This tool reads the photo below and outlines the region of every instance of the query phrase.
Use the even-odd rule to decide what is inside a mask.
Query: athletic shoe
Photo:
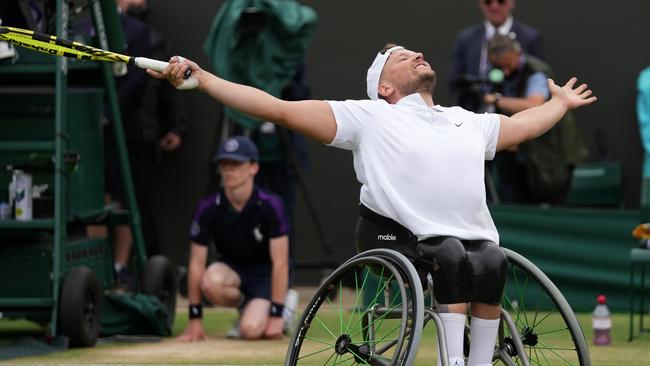
[[[294,320],[297,309],[299,298],[299,294],[296,290],[292,289],[288,289],[285,297],[285,301],[283,314],[284,324],[283,331],[284,335],[293,333],[294,327],[295,327]]]
[[[240,318],[238,315],[238,317],[233,325],[226,333],[226,338],[232,339],[236,339],[241,338],[241,333],[239,324],[240,322]]]

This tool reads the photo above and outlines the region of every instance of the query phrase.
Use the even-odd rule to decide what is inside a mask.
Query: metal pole
[[[67,59],[63,57],[56,57],[55,84],[56,91],[55,96],[55,157],[54,188],[55,192],[54,213],[54,237],[52,278],[53,306],[49,333],[53,337],[57,335],[59,299],[63,271],[62,260],[65,254],[64,248],[66,237],[67,218],[66,209],[66,187],[67,183],[64,170],[65,166],[63,155],[66,149],[67,131],[66,125],[67,117],[67,75],[68,69]],[[66,1],[56,1],[56,33],[59,38],[67,39],[68,13],[68,6]]]

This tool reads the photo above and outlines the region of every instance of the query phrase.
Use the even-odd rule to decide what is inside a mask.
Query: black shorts
[[[501,301],[507,273],[507,258],[504,252],[493,242],[482,240],[461,240],[451,237],[434,237],[419,241],[415,235],[395,221],[377,214],[362,205],[356,229],[356,244],[359,252],[375,248],[390,248],[402,253],[414,262],[422,277],[431,272],[434,282],[434,293],[438,303],[445,304],[476,302],[498,305]]]

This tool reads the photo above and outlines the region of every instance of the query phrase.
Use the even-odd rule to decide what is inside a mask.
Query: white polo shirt
[[[420,240],[434,236],[450,236],[468,240],[483,239],[499,243],[498,234],[487,207],[484,180],[484,160],[491,160],[495,156],[499,130],[499,116],[495,114],[476,114],[457,107],[428,107],[420,95],[416,93],[403,98],[396,104],[392,105],[383,100],[374,101],[366,100],[328,101],[334,113],[337,125],[336,136],[330,145],[336,147],[353,151],[354,167],[358,180],[361,184],[360,201],[374,212],[393,219],[413,232]]]

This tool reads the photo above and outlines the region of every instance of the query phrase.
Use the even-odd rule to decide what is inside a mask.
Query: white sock
[[[122,263],[114,262],[114,266],[115,272],[120,272],[124,267],[125,269],[126,265]]]
[[[472,316],[470,330],[470,352],[468,360],[468,366],[491,366],[497,334],[498,333],[499,319],[483,319]]]
[[[466,318],[466,314],[450,313],[440,313],[444,327],[449,361],[449,366],[464,366],[463,344],[463,340]],[[439,345],[437,343],[438,353],[438,366],[442,366]]]

